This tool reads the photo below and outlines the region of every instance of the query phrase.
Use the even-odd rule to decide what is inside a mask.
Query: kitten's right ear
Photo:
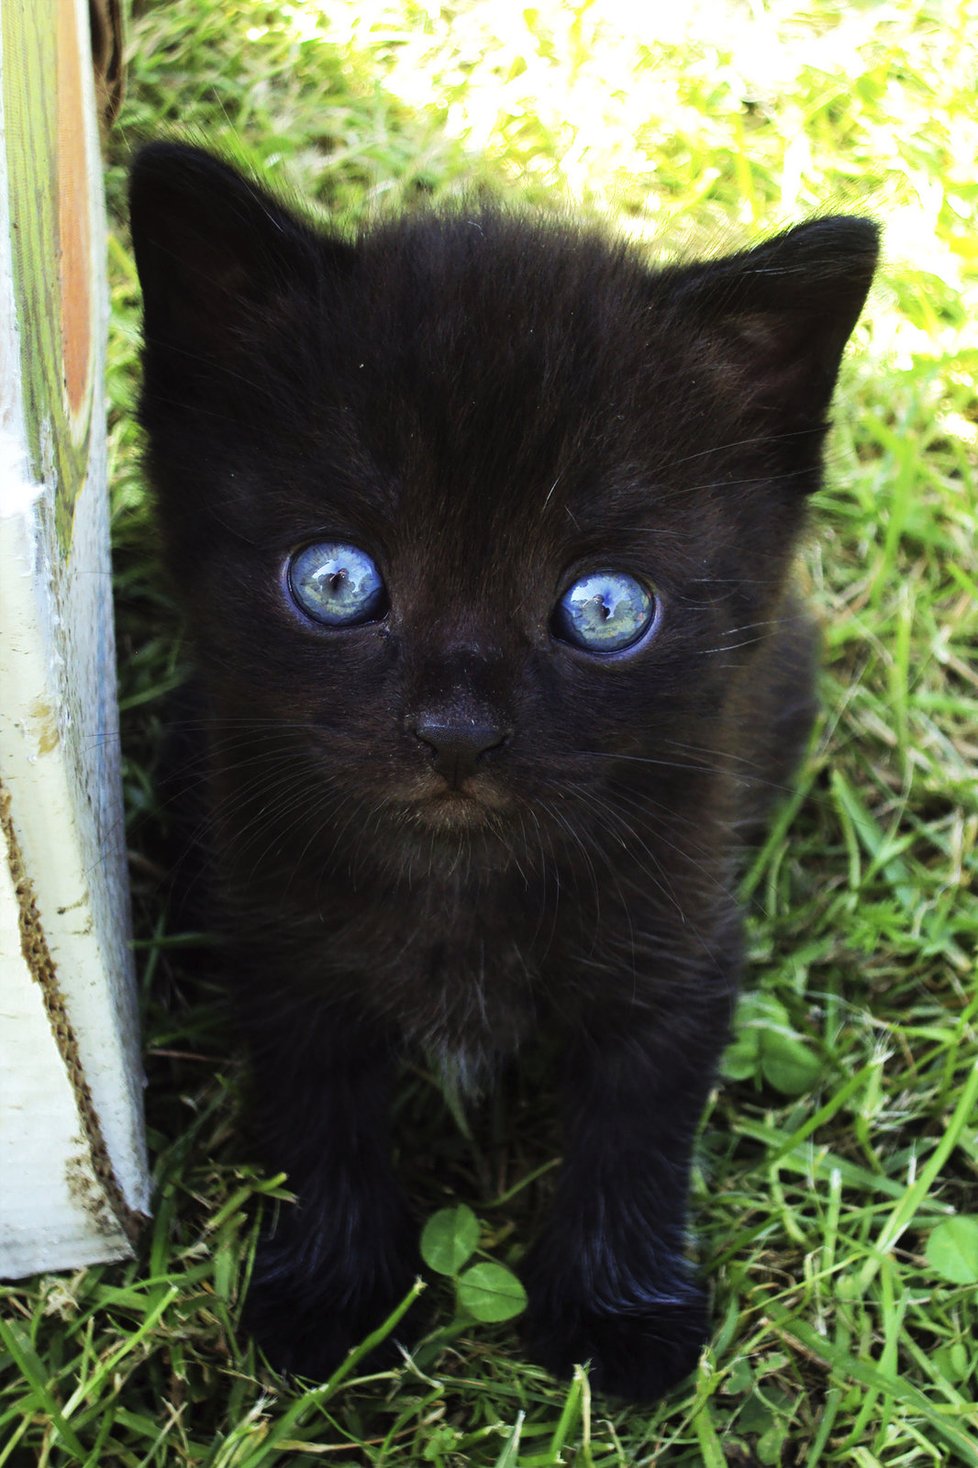
[[[226,362],[242,342],[253,342],[269,328],[288,325],[291,302],[314,299],[331,262],[339,268],[353,255],[352,247],[320,237],[255,183],[205,152],[182,144],[156,142],[139,151],[130,174],[130,209],[134,251],[143,292],[145,341],[148,349],[161,348],[190,354],[190,360]]]

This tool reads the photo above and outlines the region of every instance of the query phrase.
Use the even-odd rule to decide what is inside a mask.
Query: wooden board
[[[125,1255],[148,1204],[139,1048],[129,933],[111,606],[103,381],[107,305],[102,187],[87,0],[2,0],[0,7],[0,510],[0,1273],[8,1277]]]

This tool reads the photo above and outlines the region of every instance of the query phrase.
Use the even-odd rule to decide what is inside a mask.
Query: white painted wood
[[[0,52],[0,241],[0,1275],[11,1276],[123,1256],[148,1205],[139,1048],[129,930],[114,669],[102,385],[107,304],[100,160],[88,44],[87,0],[3,0]],[[58,78],[57,131],[30,83],[31,63]]]

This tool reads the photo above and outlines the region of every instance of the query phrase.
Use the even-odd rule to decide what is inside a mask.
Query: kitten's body
[[[390,1167],[385,1120],[391,1058],[416,1046],[462,1080],[482,1079],[542,1029],[558,1039],[565,1061],[566,1157],[549,1231],[527,1257],[531,1349],[557,1371],[589,1358],[604,1386],[649,1399],[691,1368],[705,1333],[705,1299],[683,1259],[689,1148],[727,1031],[739,970],[740,918],[733,896],[737,850],[788,776],[811,722],[813,631],[789,592],[790,561],[819,472],[824,421],[839,357],[872,275],[876,232],[862,221],[818,221],[745,256],[651,274],[635,255],[583,231],[487,213],[422,218],[378,229],[354,247],[316,235],[223,166],[187,149],[153,147],[134,174],[134,233],[146,301],[146,379],[142,410],[171,562],[195,631],[210,768],[211,846],[242,1020],[253,1054],[267,1156],[299,1195],[259,1257],[251,1316],[275,1363],[322,1375],[393,1306],[417,1270],[415,1228]],[[384,575],[387,610],[362,625],[322,627],[303,614],[290,579],[297,546],[346,542],[368,551]],[[655,590],[656,618],[633,646],[597,654],[562,637],[553,611],[567,586],[596,566]]]

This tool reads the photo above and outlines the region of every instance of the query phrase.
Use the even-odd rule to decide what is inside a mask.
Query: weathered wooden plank
[[[86,0],[4,0],[0,12],[0,538],[0,1195],[0,1273],[10,1276],[124,1255],[148,1202],[137,1028],[130,952],[114,670],[102,381],[106,322],[103,202]]]

